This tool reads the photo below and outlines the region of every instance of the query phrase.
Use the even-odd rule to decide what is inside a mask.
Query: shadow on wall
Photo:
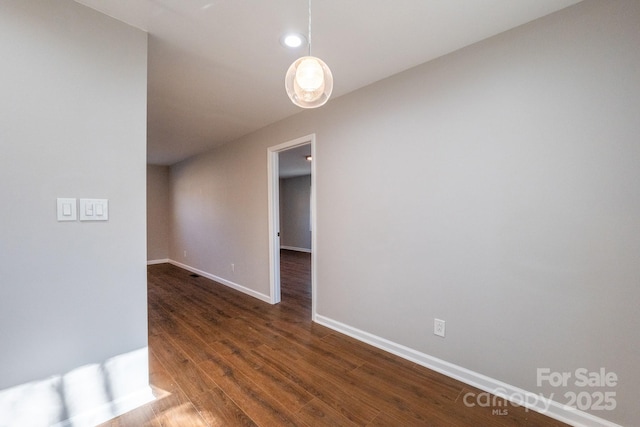
[[[148,347],[111,358],[102,363],[83,366],[62,375],[56,375],[44,380],[23,384],[0,392],[0,426],[6,427],[21,426],[94,426],[133,409],[154,399],[147,381],[141,385],[141,369],[148,373]]]

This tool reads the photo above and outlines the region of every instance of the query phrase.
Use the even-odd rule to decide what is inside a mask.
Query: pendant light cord
[[[311,0],[309,0],[308,3],[308,13],[309,17],[308,22],[308,56],[311,56]]]

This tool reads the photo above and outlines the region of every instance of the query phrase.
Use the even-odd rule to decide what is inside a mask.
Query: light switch
[[[80,199],[80,221],[108,221],[108,199]]]
[[[75,198],[57,198],[57,221],[77,221],[77,203]]]

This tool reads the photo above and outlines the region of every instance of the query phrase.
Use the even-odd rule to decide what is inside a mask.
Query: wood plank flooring
[[[537,413],[502,402],[503,406],[485,407],[467,407],[463,398],[466,393],[483,393],[462,383],[367,345],[310,321],[310,254],[281,251],[282,303],[272,306],[202,277],[192,277],[191,273],[168,264],[148,266],[150,380],[157,400],[108,422],[104,426],[355,426],[558,426],[565,425]]]

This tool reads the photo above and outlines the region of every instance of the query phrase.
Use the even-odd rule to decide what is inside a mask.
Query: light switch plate
[[[108,221],[108,199],[80,199],[80,221]]]
[[[75,198],[57,198],[57,221],[77,221],[77,203]]]

